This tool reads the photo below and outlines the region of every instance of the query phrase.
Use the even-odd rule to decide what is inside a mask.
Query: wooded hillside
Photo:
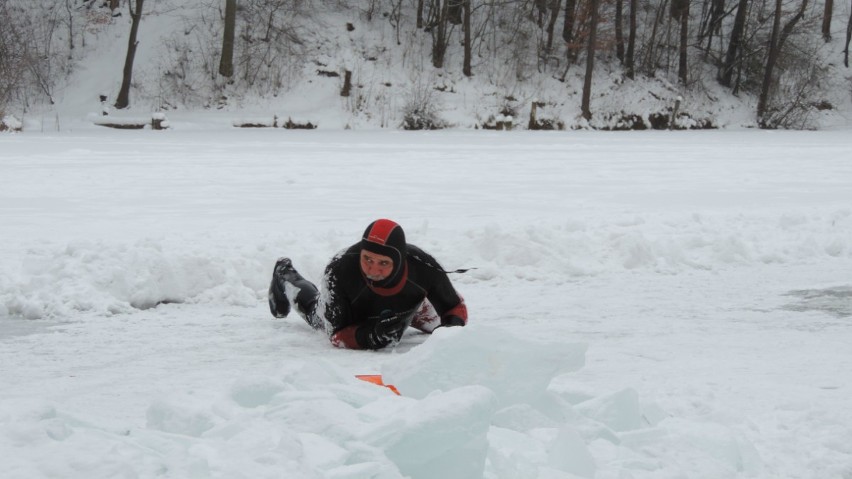
[[[835,5],[834,0],[201,0],[0,0],[0,112],[24,111],[55,102],[78,67],[110,36],[105,32],[120,30],[126,42],[122,61],[108,72],[121,86],[102,93],[111,109],[126,109],[141,97],[155,109],[236,108],[247,98],[273,99],[304,88],[319,78],[332,78],[344,109],[370,117],[382,126],[438,128],[452,124],[441,116],[441,94],[456,93],[473,81],[492,89],[491,111],[476,110],[476,127],[494,127],[505,118],[529,128],[589,127],[614,129],[717,126],[712,110],[696,111],[690,98],[705,97],[704,104],[718,101],[721,96],[750,105],[755,125],[765,128],[811,128],[821,112],[843,108],[850,95],[849,45],[852,28],[851,5]],[[134,76],[136,49],[144,47],[157,63],[142,80]],[[158,41],[139,44],[140,24],[172,25]],[[634,105],[645,95],[659,99],[652,107]]]

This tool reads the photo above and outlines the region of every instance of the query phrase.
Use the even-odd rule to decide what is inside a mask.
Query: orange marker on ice
[[[393,391],[396,395],[400,395],[400,393],[395,386],[384,383],[381,375],[356,375],[355,377],[358,379],[378,385],[383,386]]]

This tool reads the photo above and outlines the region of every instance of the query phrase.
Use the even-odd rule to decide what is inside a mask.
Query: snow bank
[[[21,131],[23,127],[23,123],[15,117],[10,115],[3,115],[0,119],[0,132],[5,131]]]
[[[757,265],[852,257],[846,238],[852,237],[852,210],[842,209],[833,212],[753,216],[739,215],[693,215],[663,218],[633,216],[613,219],[573,219],[550,225],[488,225],[464,231],[460,240],[428,239],[435,234],[414,226],[408,228],[410,237],[427,239],[420,244],[440,259],[446,268],[475,267],[470,273],[457,277],[459,282],[502,280],[552,281],[557,284],[572,279],[634,270],[670,274],[691,270],[714,270]],[[5,264],[0,271],[0,315],[30,318],[65,317],[79,311],[90,311],[105,315],[119,314],[167,303],[214,303],[252,306],[264,298],[272,265],[278,255],[297,253],[297,265],[311,278],[318,279],[323,265],[337,250],[353,239],[338,232],[317,232],[271,242],[249,239],[238,245],[195,247],[210,241],[148,239],[129,244],[78,241],[62,246],[30,247],[19,261]]]
[[[356,379],[328,361],[282,365],[274,376],[246,375],[210,397],[183,390],[157,400],[144,411],[145,427],[102,426],[91,419],[73,416],[59,405],[42,402],[0,401],[0,457],[4,457],[4,478],[71,477],[221,477],[366,478],[419,478],[722,477],[760,470],[760,458],[747,440],[721,423],[697,423],[667,415],[651,404],[643,404],[635,390],[629,389],[591,397],[572,405],[580,397],[564,386],[571,373],[583,365],[585,345],[520,341],[507,331],[478,326],[463,328],[440,330],[425,343],[404,354],[390,355],[383,369],[386,380],[396,381],[402,396]],[[563,388],[549,388],[557,376]],[[661,453],[667,456],[666,463],[657,459]]]
[[[532,227],[513,229],[494,224],[479,232],[468,232],[469,242],[453,246],[466,248],[465,257],[474,258],[487,265],[474,274],[486,279],[491,274],[509,271],[518,278],[535,280],[585,276],[633,270],[667,273],[676,273],[691,269],[708,270],[773,263],[789,263],[821,257],[849,257],[852,252],[844,239],[852,233],[852,210],[842,209],[827,215],[817,214],[751,216],[741,215],[707,215],[695,214],[672,218],[638,216],[610,219],[574,219],[548,227]]]
[[[261,296],[259,292],[267,281],[267,266],[256,259],[242,254],[227,259],[214,250],[195,250],[173,246],[167,241],[144,240],[131,244],[109,245],[97,242],[80,241],[71,243],[63,248],[32,248],[27,251],[16,273],[10,276],[9,269],[0,274],[0,313],[34,319],[46,317],[63,317],[82,311],[91,311],[105,315],[121,314],[154,307],[163,303],[186,303],[213,302],[250,306],[255,305]]]

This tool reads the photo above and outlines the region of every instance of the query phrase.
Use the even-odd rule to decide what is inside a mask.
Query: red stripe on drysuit
[[[385,245],[391,233],[398,225],[393,221],[385,219],[381,219],[376,221],[368,234],[366,239],[371,242],[376,243],[381,245]]]
[[[444,313],[443,317],[447,317],[455,315],[463,320],[466,326],[468,319],[468,315],[466,306],[463,300],[456,306],[445,313]]]
[[[332,335],[330,339],[333,346],[341,348],[352,349],[363,349],[358,343],[356,339],[355,334],[358,325],[353,325],[344,328]]]

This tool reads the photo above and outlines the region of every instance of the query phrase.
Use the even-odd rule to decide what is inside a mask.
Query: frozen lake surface
[[[5,478],[188,477],[255,477],[721,478],[852,478],[852,353],[852,141],[847,132],[716,131],[663,133],[535,132],[176,131],[84,131],[73,133],[0,135],[0,476]],[[317,280],[331,255],[358,240],[366,224],[384,216],[404,226],[408,240],[435,255],[446,269],[477,268],[453,279],[471,311],[470,327],[427,336],[410,332],[394,351],[369,352],[337,350],[295,316],[273,321],[266,306],[266,289],[275,259],[286,254],[308,278]],[[397,382],[403,397],[353,379],[354,374],[381,373]]]

